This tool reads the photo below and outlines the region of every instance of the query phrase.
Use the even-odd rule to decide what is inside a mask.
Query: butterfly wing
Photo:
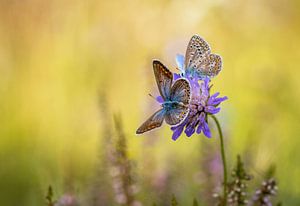
[[[160,61],[156,60],[154,60],[153,63],[153,68],[157,84],[159,91],[161,95],[164,100],[169,100],[170,96],[170,92],[173,79],[173,75]]]
[[[175,61],[176,59],[176,63],[178,67],[178,68],[180,71],[180,72],[184,74],[185,73],[184,66],[185,57],[182,55],[178,54],[177,53],[176,57]]]
[[[165,110],[163,109],[161,109],[156,112],[148,119],[137,129],[136,134],[141,134],[145,132],[149,131],[153,129],[161,126],[163,122],[165,114]]]
[[[216,54],[210,54],[206,56],[202,62],[198,64],[199,65],[195,68],[195,72],[196,74],[199,78],[207,76],[208,77],[213,77],[215,76],[221,71],[222,67],[222,60],[220,56]]]
[[[209,77],[213,77],[215,76],[221,71],[222,67],[222,61],[220,56],[215,54],[211,54],[210,46],[209,45],[205,40],[200,37],[196,35],[194,35],[191,39],[188,45],[188,47],[186,53],[185,64],[185,68],[189,70],[192,70],[191,74],[195,74],[200,78],[201,78],[205,76]]]
[[[209,44],[203,39],[199,36],[198,35],[194,35],[189,42],[186,52],[185,59],[185,67],[186,69],[191,68],[197,68],[197,65],[203,61],[203,58],[211,52]]]
[[[173,102],[172,105],[168,111],[166,111],[165,117],[166,123],[170,124],[171,125],[176,125],[180,123],[185,119],[188,114],[189,110],[188,106],[191,97],[190,86],[189,82],[185,79],[178,79],[173,85],[171,89],[170,99]]]
[[[173,85],[171,89],[171,92],[170,97],[171,101],[174,101],[181,102],[185,105],[189,104],[189,103],[191,96],[191,91],[190,85],[188,81],[189,80],[183,79],[178,79]]]
[[[171,110],[166,111],[165,118],[166,123],[173,126],[176,125],[180,124],[187,116],[189,112],[189,109],[187,105],[180,104],[178,103],[172,103],[175,105],[173,105]]]

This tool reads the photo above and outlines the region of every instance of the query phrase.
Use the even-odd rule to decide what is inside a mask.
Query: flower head
[[[276,195],[278,189],[276,181],[272,178],[263,181],[260,189],[256,190],[255,194],[251,203],[250,204],[251,206],[254,205],[270,206],[272,206],[272,204],[271,197]]]
[[[175,140],[179,138],[183,131],[189,137],[196,132],[196,133],[200,134],[202,132],[206,137],[211,137],[211,133],[208,125],[207,118],[208,115],[212,115],[217,113],[220,111],[219,104],[227,99],[227,96],[222,97],[218,97],[220,93],[215,93],[212,95],[210,95],[210,91],[211,87],[209,84],[211,79],[205,78],[199,86],[198,80],[187,78],[190,82],[191,86],[192,97],[189,106],[190,110],[189,114],[185,120],[179,125],[171,127],[173,134],[172,139]]]
[[[190,84],[191,88],[191,100],[188,106],[190,110],[188,115],[183,122],[178,125],[171,127],[171,129],[173,132],[172,139],[177,140],[184,130],[187,137],[192,136],[195,132],[199,134],[202,132],[206,136],[210,138],[211,134],[207,119],[208,115],[213,115],[219,112],[220,110],[219,104],[227,99],[227,96],[219,97],[219,92],[215,93],[211,96],[210,91],[212,85],[210,85],[210,78],[207,76],[200,76],[195,73],[194,69],[189,68],[185,68],[184,62],[186,58],[182,55],[177,55],[176,60],[177,66],[180,71],[179,73],[173,73],[173,77],[174,81],[180,78],[184,78],[188,80]],[[161,96],[157,96],[156,101],[162,104],[164,100]]]

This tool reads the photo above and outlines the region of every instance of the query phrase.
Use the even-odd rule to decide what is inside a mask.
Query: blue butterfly
[[[215,76],[221,71],[222,67],[222,60],[220,56],[216,54],[212,54],[209,44],[202,38],[198,35],[194,35],[189,42],[187,48],[185,57],[182,55],[176,55],[176,61],[181,72],[182,76],[189,78],[203,79],[207,77],[210,78]]]
[[[161,126],[164,119],[167,124],[174,126],[180,124],[187,116],[189,112],[189,108],[188,106],[190,101],[191,95],[190,91],[191,89],[188,80],[182,78],[175,81],[172,86],[173,80],[173,75],[159,60],[153,60],[153,67],[154,73],[159,91],[162,98],[163,99],[162,108],[156,112],[137,129],[136,134],[141,134],[148,131]]]

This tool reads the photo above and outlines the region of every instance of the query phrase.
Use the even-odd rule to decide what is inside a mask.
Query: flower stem
[[[227,204],[227,170],[226,161],[224,145],[223,135],[220,124],[217,118],[213,115],[211,115],[212,118],[215,122],[219,133],[220,139],[220,143],[221,153],[223,165],[223,173],[224,177],[223,188],[223,196],[224,204],[222,205],[226,206]]]

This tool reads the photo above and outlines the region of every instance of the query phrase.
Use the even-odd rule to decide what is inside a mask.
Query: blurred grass
[[[277,173],[282,201],[288,206],[300,202],[299,176],[300,170],[299,140],[300,100],[298,61],[300,57],[299,1],[293,0],[287,2],[278,0],[246,1],[106,1],[55,0],[51,1],[25,0],[21,1],[1,0],[0,5],[0,108],[1,119],[0,140],[0,197],[2,205],[42,205],[49,183],[53,186],[55,194],[60,194],[68,188],[66,178],[79,194],[94,170],[101,126],[103,121],[99,112],[98,103],[99,90],[108,96],[109,111],[122,113],[126,132],[129,136],[129,157],[134,159],[142,166],[147,151],[157,162],[156,168],[174,167],[167,164],[170,159],[180,168],[185,165],[182,171],[177,171],[175,176],[185,185],[186,193],[179,196],[188,203],[197,192],[189,173],[195,166],[195,157],[201,141],[210,141],[214,145],[218,141],[195,136],[191,139],[182,138],[176,142],[170,141],[171,132],[165,127],[154,134],[135,137],[134,132],[137,126],[159,106],[149,106],[150,99],[147,94],[156,92],[151,65],[152,58],[159,58],[174,71],[175,63],[174,58],[176,53],[184,53],[189,38],[196,33],[204,37],[211,44],[213,52],[223,55],[224,69],[213,81],[213,89],[229,97],[219,116],[226,133],[228,157],[233,160],[236,154],[247,152],[253,159],[254,167],[258,172],[266,169],[274,161],[277,165]],[[153,137],[153,143],[147,142]]]

